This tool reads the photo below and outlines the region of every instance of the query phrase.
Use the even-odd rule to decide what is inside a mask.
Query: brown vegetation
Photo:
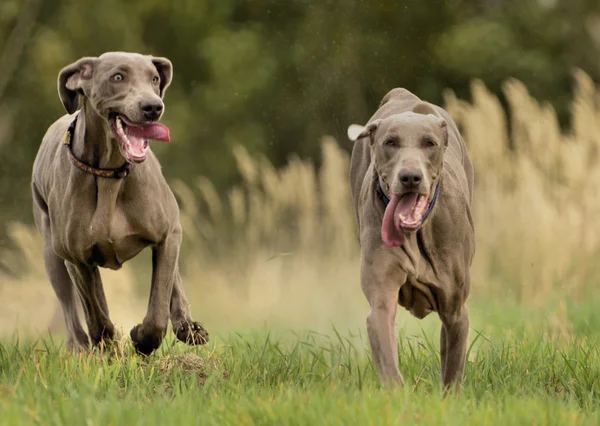
[[[344,327],[362,326],[367,307],[360,292],[358,269],[358,248],[347,180],[348,154],[338,146],[351,142],[322,139],[322,165],[317,171],[313,163],[292,157],[287,166],[277,170],[265,159],[251,157],[241,145],[233,150],[243,183],[219,195],[208,178],[202,177],[194,182],[204,196],[198,201],[188,185],[180,181],[170,182],[181,202],[185,239],[181,263],[182,271],[196,317],[205,322],[210,329],[274,324],[318,326],[342,320]],[[600,92],[583,72],[577,72],[570,132],[562,133],[552,107],[538,104],[520,81],[509,81],[503,86],[510,106],[511,131],[507,124],[507,115],[496,98],[479,82],[472,83],[472,104],[458,99],[450,92],[446,94],[446,107],[462,129],[476,170],[476,192],[474,202],[477,248],[472,277],[472,300],[492,298],[540,306],[563,297],[581,298],[596,285],[600,270],[596,265],[600,241],[600,168],[597,164],[600,144]],[[55,297],[43,271],[40,240],[35,229],[16,223],[11,226],[11,237],[20,249],[18,258],[28,269],[20,277],[1,276],[0,300],[11,300],[0,313],[0,333],[46,329],[56,308]],[[136,276],[137,264],[150,261],[148,257],[127,265],[119,272],[103,271],[111,313],[118,325],[127,329],[143,316],[149,277]],[[567,326],[558,320],[559,334]],[[559,306],[557,315],[564,316],[564,307]]]

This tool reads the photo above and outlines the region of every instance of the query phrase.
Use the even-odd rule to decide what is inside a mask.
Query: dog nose
[[[417,169],[402,169],[399,174],[399,179],[402,185],[406,188],[412,189],[416,187],[421,183],[423,179],[423,175],[421,170]]]
[[[147,119],[151,120],[155,120],[159,118],[163,110],[163,106],[162,102],[150,101],[152,102],[145,102],[140,102],[140,107],[144,114]]]

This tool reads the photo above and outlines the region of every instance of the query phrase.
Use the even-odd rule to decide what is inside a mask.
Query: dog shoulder
[[[380,108],[387,103],[393,101],[421,101],[418,97],[408,90],[404,88],[394,88],[385,95],[381,101],[379,106]]]
[[[49,126],[42,140],[42,144],[54,143],[58,142],[62,144],[64,141],[64,137],[70,124],[71,124],[75,117],[75,114],[65,114]]]
[[[32,178],[37,184],[41,185],[44,180],[52,175],[49,170],[57,152],[60,150],[64,142],[67,130],[75,115],[66,114],[57,120],[49,126],[43,137],[34,162]]]

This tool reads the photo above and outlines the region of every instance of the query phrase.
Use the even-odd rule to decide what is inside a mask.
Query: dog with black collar
[[[403,380],[399,370],[395,328],[397,305],[403,306],[419,319],[437,311],[442,323],[440,345],[442,382],[447,391],[453,383],[458,388],[463,375],[469,326],[469,317],[466,303],[470,288],[470,268],[475,248],[471,210],[474,178],[473,168],[463,140],[454,122],[445,110],[422,100],[405,89],[396,88],[389,92],[381,102],[379,108],[366,125],[351,125],[348,130],[348,137],[355,142],[351,159],[350,182],[361,250],[361,287],[371,307],[367,320],[367,329],[375,366],[382,381],[389,385],[403,385]]]

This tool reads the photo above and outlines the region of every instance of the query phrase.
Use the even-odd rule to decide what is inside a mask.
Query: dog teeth
[[[118,134],[121,138],[123,142],[127,145],[127,148],[131,147],[130,146],[129,138],[127,136],[125,131],[123,127],[122,119],[118,116],[116,118],[116,129]]]
[[[123,121],[118,115],[115,120],[115,127],[116,132],[120,139],[126,152],[131,154],[132,143],[127,134],[126,129],[123,124]],[[142,146],[143,151],[146,152],[149,146],[149,141],[144,139]]]
[[[118,116],[116,119],[116,124],[117,132],[118,132],[120,136],[122,136],[126,138],[126,135],[123,126],[122,121]]]
[[[422,214],[416,214],[413,218],[409,218],[401,214],[397,214],[402,223],[406,225],[413,226],[419,224],[422,219]]]

